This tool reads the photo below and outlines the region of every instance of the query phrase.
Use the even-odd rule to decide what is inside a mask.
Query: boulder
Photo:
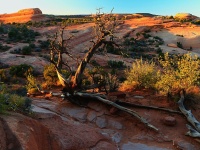
[[[175,126],[176,124],[176,119],[175,118],[170,116],[166,116],[163,120],[163,124],[167,125],[168,126]]]

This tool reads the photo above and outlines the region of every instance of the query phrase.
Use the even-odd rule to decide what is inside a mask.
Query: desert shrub
[[[90,60],[90,64],[96,67],[101,65],[95,60]]]
[[[151,37],[151,35],[146,33],[147,32],[143,32],[142,34],[144,37],[146,39],[150,37]]]
[[[155,40],[158,40],[158,44],[160,45],[164,44],[164,43],[163,39],[157,36],[153,37]]]
[[[184,35],[176,34],[176,36],[184,37]]]
[[[157,75],[157,71],[155,65],[155,63],[142,60],[141,58],[140,60],[136,60],[132,65],[132,68],[126,71],[127,80],[123,83],[125,87],[126,86],[133,86],[137,88],[154,88],[156,82],[158,78]]]
[[[170,94],[179,92],[181,89],[185,89],[186,90],[191,87],[196,85],[199,84],[199,78],[200,74],[199,65],[199,60],[196,55],[192,57],[191,54],[185,54],[181,56],[169,56],[169,54],[167,52],[164,56],[164,60],[163,58],[159,60],[159,61],[161,65],[162,69],[159,73],[159,79],[157,83],[156,82],[156,87],[158,90],[159,91],[164,94]]]
[[[38,91],[38,87],[40,87],[40,86],[37,82],[33,75],[31,74],[30,73],[27,77],[27,81],[26,88],[28,93],[32,94]]]
[[[110,68],[125,68],[126,67],[123,61],[121,61],[109,60],[107,63]]]
[[[10,72],[9,72],[11,76],[24,77],[26,77],[28,74],[33,73],[33,67],[30,65],[24,64],[20,64],[22,65],[11,66],[10,68]]]
[[[85,76],[83,81],[83,85],[85,86],[90,85],[98,85],[98,89],[101,90],[102,90],[103,87],[106,92],[110,91],[108,92],[114,91],[118,88],[119,84],[119,80],[117,74],[116,76],[116,71],[112,70],[114,71],[109,72],[105,71],[102,67],[98,66],[99,67],[95,67],[91,69],[86,69],[84,73],[84,77]]]
[[[0,85],[0,113],[4,113],[8,111],[15,111],[25,113],[30,113],[31,111],[31,100],[27,98],[19,96],[15,94],[11,94],[9,93],[7,87],[8,89],[8,87],[4,85]]]
[[[0,83],[1,81],[4,82],[9,80],[9,77],[7,73],[6,69],[0,69]]]
[[[9,40],[11,40],[15,42],[19,42],[19,41],[27,43],[31,41],[35,40],[35,36],[37,36],[37,32],[36,34],[33,30],[28,29],[26,25],[12,25],[11,27],[10,25],[8,32],[8,36]]]
[[[44,49],[48,48],[50,44],[49,40],[45,41],[40,41],[42,40],[38,41],[40,44],[40,46],[43,50]]]
[[[31,48],[35,48],[37,46],[33,43],[29,43],[29,47]]]
[[[181,42],[177,42],[177,47],[181,48],[182,50],[183,48],[183,46]]]
[[[49,64],[51,65],[47,65],[44,67],[43,76],[44,76],[46,85],[49,86],[57,85],[58,78],[57,75],[55,68],[53,64]]]
[[[2,45],[0,42],[0,52],[2,52],[6,51],[11,48],[12,47],[10,47],[6,45]]]
[[[22,48],[22,54],[25,55],[30,55],[32,51],[32,50],[30,46],[26,46]]]
[[[107,87],[106,90],[107,91],[111,92],[116,91],[116,90],[119,86],[119,79],[115,72],[115,71],[110,72],[112,73],[105,74],[105,75],[104,79],[105,77],[106,87]]]
[[[3,34],[4,33],[4,29],[3,26],[0,25],[0,34]]]

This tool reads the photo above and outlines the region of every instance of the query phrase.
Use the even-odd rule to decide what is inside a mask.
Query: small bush
[[[27,81],[26,88],[28,93],[32,94],[37,92],[38,90],[39,85],[33,75],[29,74],[27,77]]]
[[[6,113],[8,111],[15,111],[25,113],[30,113],[31,111],[31,103],[32,101],[30,99],[19,96],[15,94],[10,94],[8,91],[7,86],[3,85],[0,85],[0,113]]]
[[[177,47],[181,48],[182,50],[183,48],[183,46],[181,42],[177,42]]]
[[[120,61],[110,60],[107,62],[109,67],[112,68],[125,68],[126,67],[123,61]]]
[[[46,65],[44,68],[43,75],[45,79],[46,85],[49,86],[57,85],[58,78],[57,75],[55,68],[53,64],[49,64],[51,65]]]
[[[159,73],[159,79],[157,83],[156,82],[156,87],[158,90],[159,91],[164,94],[171,94],[179,92],[181,89],[185,89],[186,90],[191,87],[199,84],[199,78],[200,74],[199,65],[200,62],[197,56],[192,57],[191,54],[185,54],[182,56],[169,56],[169,54],[167,52],[164,56],[164,60],[163,58],[159,60],[159,61],[161,65],[162,69]]]
[[[157,75],[157,71],[155,65],[155,63],[146,61],[143,61],[141,58],[140,60],[136,60],[132,65],[132,68],[126,71],[127,79],[123,84],[128,85],[134,85],[134,87],[139,88],[154,88],[156,82],[158,78]]]
[[[50,44],[49,40],[45,41],[40,41],[42,40],[38,41],[40,43],[40,47],[43,49],[47,49],[48,48]]]
[[[31,48],[35,48],[37,46],[33,43],[30,43],[29,46]]]
[[[98,89],[101,90],[102,90],[102,87],[106,92],[110,91],[108,92],[114,91],[118,88],[119,84],[119,80],[116,74],[116,71],[112,70],[111,73],[106,72],[103,68],[98,66],[99,67],[94,67],[94,68],[90,70],[86,69],[84,73],[83,85],[85,86],[92,85],[98,85]]]
[[[100,66],[100,65],[96,60],[92,60],[91,59],[90,64],[96,67]]]
[[[2,45],[0,42],[0,52],[4,52],[10,49],[12,47],[10,47],[6,45]]]
[[[31,73],[32,75],[33,71],[33,67],[29,65],[25,64],[20,64],[22,65],[11,66],[10,68],[10,72],[9,72],[11,76],[24,77],[25,77],[29,74]]]
[[[32,51],[32,50],[30,46],[26,46],[22,48],[22,54],[25,55],[30,55]]]
[[[9,80],[9,77],[7,71],[4,69],[0,69],[0,83],[1,81],[4,82]]]

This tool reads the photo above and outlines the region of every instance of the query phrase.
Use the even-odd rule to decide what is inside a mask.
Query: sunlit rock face
[[[42,14],[42,11],[38,8],[33,8],[31,9],[23,9],[18,11],[18,14],[27,15],[33,15]]]
[[[19,12],[8,14],[4,14],[0,15],[0,22],[5,23],[14,23],[12,22],[19,23],[25,23],[29,21],[40,21],[45,19],[45,17],[42,13],[42,11],[38,8],[31,8],[27,9],[23,9],[18,11]]]
[[[178,13],[173,17],[180,19],[189,20],[193,20],[197,18],[197,17],[189,13]]]

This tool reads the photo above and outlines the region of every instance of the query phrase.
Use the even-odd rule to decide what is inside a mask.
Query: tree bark
[[[127,102],[122,102],[124,101],[117,100],[116,103],[120,105],[126,105],[136,107],[142,108],[151,109],[157,110],[164,111],[171,113],[181,114],[181,115],[183,114],[179,111],[174,110],[160,107],[152,106],[147,106],[135,104]]]
[[[190,123],[194,126],[192,128],[190,125],[186,124],[186,126],[188,129],[189,131],[185,134],[190,136],[193,137],[200,137],[200,122],[198,121],[197,120],[192,113],[191,110],[186,110],[183,103],[184,103],[184,98],[185,100],[184,96],[184,92],[179,94],[181,94],[181,97],[179,101],[178,102],[179,108],[181,112],[185,115],[189,123]]]
[[[79,65],[77,71],[76,69],[75,77],[73,81],[73,85],[76,87],[80,88],[82,79],[82,75],[88,62],[89,62],[92,57],[94,53],[97,49],[98,48],[102,45],[103,41],[103,38],[100,38],[87,53]]]

